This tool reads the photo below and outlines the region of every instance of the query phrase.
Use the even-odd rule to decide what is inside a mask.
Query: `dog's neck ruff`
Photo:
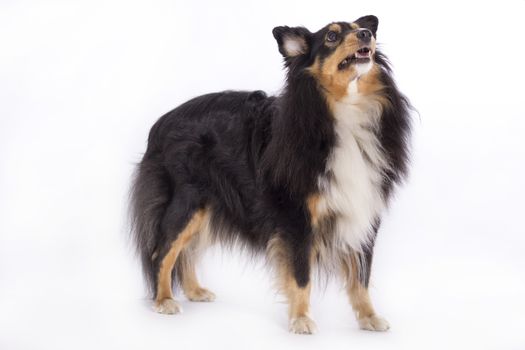
[[[356,251],[361,251],[363,246],[367,244],[377,219],[386,206],[385,200],[382,191],[384,172],[388,165],[378,137],[379,126],[382,110],[381,104],[373,98],[361,95],[358,90],[358,82],[356,77],[349,85],[347,96],[335,103],[334,109],[336,144],[328,160],[326,173],[318,178],[321,195],[320,209],[335,214],[336,222],[334,228],[336,237]]]

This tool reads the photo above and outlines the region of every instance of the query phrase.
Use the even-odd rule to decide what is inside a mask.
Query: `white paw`
[[[186,295],[190,301],[199,302],[210,302],[214,301],[216,297],[214,293],[204,288],[199,288],[197,289],[187,293]]]
[[[180,304],[180,303],[173,299],[169,298],[159,301],[155,302],[155,304],[154,308],[156,312],[164,314],[175,314],[182,313],[182,308]]]
[[[312,334],[317,332],[317,327],[314,321],[308,317],[306,316],[301,316],[303,317],[295,318],[291,319],[289,325],[289,331],[296,334]]]
[[[389,323],[383,318],[375,315],[372,315],[374,316],[362,318],[358,320],[359,325],[361,329],[365,330],[374,331],[387,331],[390,327]]]

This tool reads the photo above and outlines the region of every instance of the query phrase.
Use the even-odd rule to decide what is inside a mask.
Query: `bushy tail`
[[[136,169],[130,193],[130,218],[132,238],[137,252],[141,260],[143,273],[152,297],[156,288],[157,272],[154,255],[157,249],[161,235],[161,221],[163,217],[170,198],[170,184],[168,180],[166,171],[162,165],[154,160],[143,159]]]

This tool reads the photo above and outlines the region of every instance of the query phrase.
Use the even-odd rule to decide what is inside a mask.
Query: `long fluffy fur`
[[[310,251],[315,251],[319,265],[326,265],[330,271],[345,249],[339,239],[330,234],[338,215],[325,215],[318,229],[311,226],[311,216],[306,203],[310,195],[319,193],[319,178],[327,176],[327,163],[337,142],[333,112],[319,83],[306,69],[314,63],[315,59],[328,54],[315,49],[326,28],[313,34],[302,28],[279,27],[274,32],[288,69],[286,85],[281,95],[268,97],[263,91],[247,92],[229,91],[204,95],[190,100],[160,118],[150,130],[147,150],[137,168],[131,192],[133,236],[137,250],[140,254],[144,273],[151,290],[155,294],[159,261],[195,210],[206,208],[210,214],[208,226],[210,240],[230,244],[237,242],[254,252],[266,252],[277,237],[292,260],[298,285],[306,285],[310,274]],[[399,92],[391,75],[391,69],[385,56],[377,50],[373,59],[380,67],[379,80],[384,87],[380,94],[383,99],[379,128],[375,131],[388,166],[384,169],[381,189],[386,202],[391,195],[393,188],[406,176],[409,156],[408,143],[410,129],[408,100]],[[367,285],[375,236],[381,219],[376,216],[370,223],[372,230],[371,239],[357,255],[362,257],[360,265],[363,283]],[[299,50],[303,44],[311,48],[312,54],[287,57],[282,35],[297,35],[303,40],[297,45],[287,46]]]

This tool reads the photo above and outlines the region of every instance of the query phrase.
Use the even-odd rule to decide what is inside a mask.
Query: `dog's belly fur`
[[[341,242],[357,251],[361,251],[363,246],[368,243],[371,234],[381,212],[386,206],[385,199],[382,191],[384,171],[387,167],[387,163],[377,135],[381,113],[381,105],[373,100],[362,98],[357,91],[355,80],[349,87],[349,96],[337,103],[335,107],[335,130],[337,137],[337,143],[330,156],[327,163],[327,172],[319,178],[319,186],[321,195],[317,210],[321,215],[330,213],[336,219],[332,226],[334,242]]]

